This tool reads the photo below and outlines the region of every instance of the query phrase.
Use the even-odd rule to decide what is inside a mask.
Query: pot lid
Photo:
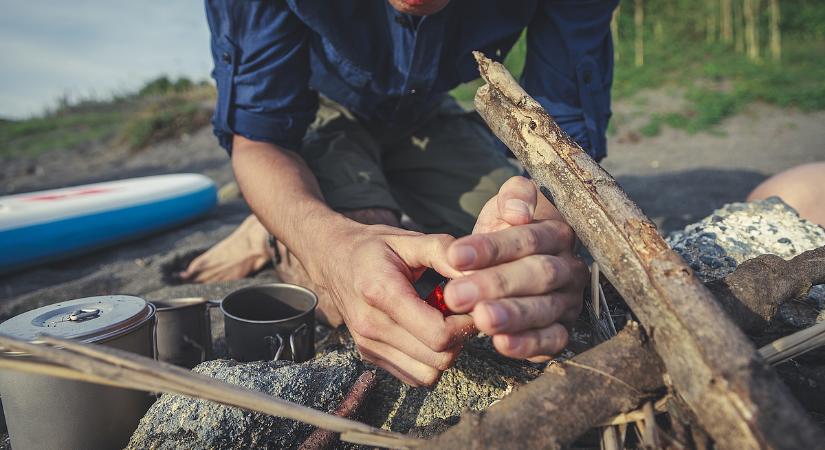
[[[0,324],[0,333],[20,339],[31,341],[43,334],[59,338],[79,341],[86,343],[94,343],[108,340],[129,332],[153,317],[156,308],[139,297],[120,295],[110,295],[77,299],[58,303],[32,310],[14,317]]]

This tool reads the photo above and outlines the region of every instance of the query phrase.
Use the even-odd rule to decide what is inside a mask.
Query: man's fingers
[[[432,307],[417,295],[410,281],[397,271],[384,272],[382,277],[374,279],[362,286],[356,287],[369,305],[383,312],[393,321],[406,330],[419,341],[435,352],[443,352],[455,346],[463,340],[468,333],[474,330],[473,319],[467,315],[456,315],[444,317],[440,311]],[[366,321],[361,320],[363,327],[369,326]]]
[[[357,348],[363,359],[372,363],[386,370],[412,387],[429,386],[437,382],[442,371],[414,359],[389,345],[353,333],[356,340]]]
[[[574,282],[573,271],[585,270],[578,260],[566,259],[551,255],[532,255],[507,263],[474,272],[464,277],[452,280],[445,288],[445,301],[452,311],[459,313],[472,311],[476,304],[485,301],[511,297],[520,297],[546,294]]]
[[[529,180],[523,177],[517,176],[511,178],[502,185],[496,197],[500,217],[509,224],[514,225],[522,225],[532,222],[535,213],[537,201],[537,191],[535,185]]]
[[[571,310],[571,303],[568,299],[568,295],[561,293],[544,296],[536,296],[513,298],[485,302],[477,306],[473,311],[473,318],[478,329],[488,335],[515,333],[525,330],[541,328],[549,326],[557,322]]]
[[[395,253],[400,257],[406,266],[412,269],[432,268],[444,276],[454,278],[462,274],[448,263],[447,250],[456,238],[446,234],[419,234],[417,235],[400,235],[387,238],[387,242]]]
[[[558,254],[566,252],[573,248],[575,235],[571,227],[562,221],[547,220],[530,224],[512,227],[491,233],[477,234],[466,236],[452,242],[447,249],[447,259],[451,266],[459,270],[469,270],[480,269],[516,260],[529,255],[542,254]]]
[[[460,351],[462,341],[444,351],[434,351],[392,320],[382,312],[372,308],[370,313],[361,314],[357,320],[351,321],[350,329],[367,339],[383,343],[399,350],[411,358],[433,368],[440,370],[445,370],[451,366]]]
[[[530,330],[517,334],[500,334],[493,336],[493,343],[497,351],[506,356],[523,359],[558,354],[567,344],[569,336],[565,327],[558,323],[546,328]]]

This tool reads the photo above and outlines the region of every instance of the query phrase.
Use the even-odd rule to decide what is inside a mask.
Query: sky
[[[186,76],[195,80],[207,79],[212,65],[209,50],[209,35],[202,0],[0,0],[0,118],[23,118],[40,114],[57,103],[58,97],[67,96],[71,99],[92,97],[101,98],[134,90],[148,80],[164,74],[174,77]]]

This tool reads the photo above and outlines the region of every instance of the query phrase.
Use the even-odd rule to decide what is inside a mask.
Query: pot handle
[[[297,329],[290,333],[286,339],[279,334],[275,334],[274,336],[267,336],[265,339],[269,344],[271,360],[276,361],[281,360],[282,355],[286,345],[286,341],[288,341],[290,350],[291,360],[295,360],[297,351],[295,341],[295,337],[301,333],[305,332],[307,328],[307,324],[303,322]]]

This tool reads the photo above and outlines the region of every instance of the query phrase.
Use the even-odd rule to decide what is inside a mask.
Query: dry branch
[[[789,261],[775,255],[763,255],[744,262],[729,277],[709,283],[708,287],[731,317],[743,330],[749,332],[763,329],[775,315],[780,304],[786,300],[804,295],[809,291],[812,286],[825,283],[825,246],[799,254]]]
[[[366,396],[371,391],[375,384],[376,380],[375,372],[370,370],[365,370],[353,384],[349,391],[337,408],[333,412],[334,415],[348,418],[357,412]],[[321,450],[329,448],[337,441],[337,434],[328,430],[318,428],[311,433],[298,449],[301,450]]]
[[[506,398],[483,412],[463,416],[461,422],[428,444],[428,448],[453,448],[457,449],[476,448],[521,448],[554,449],[567,447],[589,429],[610,419],[619,411],[628,411],[636,407],[643,399],[653,396],[663,385],[661,375],[663,369],[659,360],[636,323],[631,322],[614,338],[564,363],[550,365],[544,375],[522,387]]]
[[[680,257],[667,246],[652,223],[625,194],[613,179],[564,133],[542,107],[523,90],[503,66],[476,53],[482,76],[487,83],[478,90],[475,100],[476,108],[497,136],[512,150],[543,192],[552,194],[558,208],[645,327],[676,388],[720,448],[811,448],[821,444],[825,438],[741,331],[732,323],[711,294],[699,281]]]
[[[43,336],[39,345],[4,336],[0,336],[0,349],[26,353],[34,357],[29,359],[12,356],[0,356],[0,368],[27,372],[132,389],[176,394],[214,401],[225,405],[299,421],[342,434],[340,439],[355,443],[395,448],[405,448],[417,446],[421,441],[341,417],[319,411],[262,393],[231,384],[169,364],[124,351],[100,346],[80,343]]]

